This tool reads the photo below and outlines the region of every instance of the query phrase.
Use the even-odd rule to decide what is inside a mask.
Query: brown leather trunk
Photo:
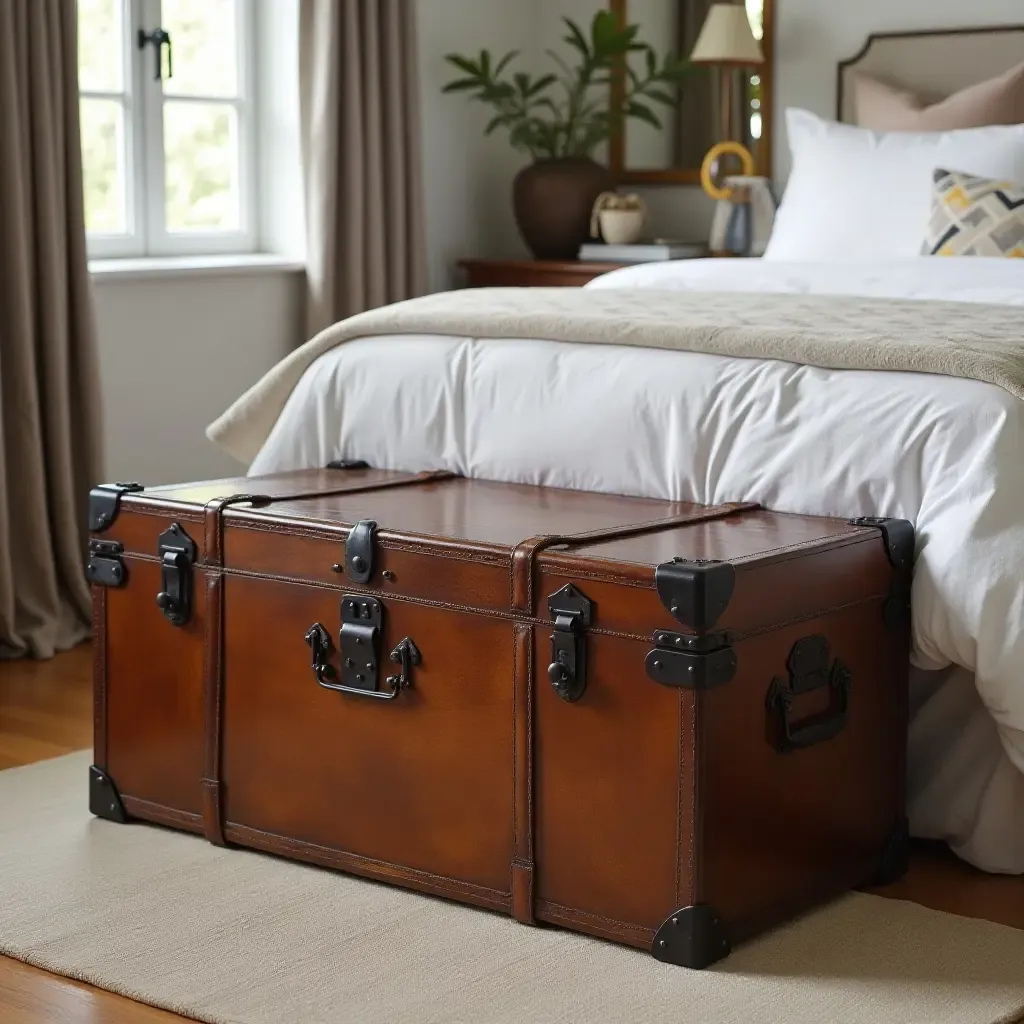
[[[143,819],[203,833],[212,841],[269,851],[649,949],[659,959],[698,968],[722,958],[734,943],[858,884],[897,877],[905,868],[904,786],[912,528],[901,520],[840,520],[771,513],[750,505],[699,505],[349,467],[136,492],[94,491],[91,575],[95,583],[96,755],[90,794],[92,812],[114,820]]]

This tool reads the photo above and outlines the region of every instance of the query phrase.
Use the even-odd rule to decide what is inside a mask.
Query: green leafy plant
[[[508,70],[519,53],[513,50],[494,62],[486,49],[476,59],[452,53],[444,58],[464,75],[444,86],[444,93],[467,93],[470,98],[491,105],[497,111],[484,130],[488,136],[501,127],[508,130],[511,144],[536,159],[588,157],[628,116],[660,128],[661,122],[649,103],[675,105],[679,99],[672,90],[694,69],[688,59],[667,55],[660,60],[652,47],[638,39],[639,25],[622,25],[609,9],[596,12],[587,35],[572,19],[563,18],[568,33],[562,38],[572,52],[573,64],[551,49],[545,52],[557,65],[558,71],[537,76]],[[616,73],[622,74],[622,87],[615,93],[609,88]],[[629,59],[631,54],[642,54],[639,72]]]

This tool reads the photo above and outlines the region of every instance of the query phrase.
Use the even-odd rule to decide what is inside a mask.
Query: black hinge
[[[548,668],[548,676],[556,693],[565,701],[574,702],[580,699],[586,689],[586,643],[583,631],[591,625],[593,604],[584,594],[570,583],[548,597],[549,614],[554,622],[554,628],[550,637],[551,647],[551,661]]]
[[[345,595],[341,602],[341,626],[339,638],[339,646],[341,658],[341,685],[353,689],[373,691],[377,689],[378,659],[378,647],[383,618],[383,609],[381,603],[373,598],[360,595]]]
[[[90,532],[103,532],[111,526],[117,517],[121,495],[142,491],[144,486],[136,482],[118,483],[99,485],[90,492],[88,515],[88,524]]]
[[[192,611],[193,572],[192,567],[196,559],[197,551],[196,545],[179,523],[175,522],[158,539],[158,551],[161,561],[161,589],[155,601],[169,622],[176,626],[183,626],[189,621]]]
[[[111,541],[89,540],[89,557],[86,568],[86,575],[90,582],[108,587],[120,587],[127,581],[127,571],[122,559],[123,547],[122,543]]]
[[[725,611],[732,596],[735,584],[735,570],[731,563],[717,560],[676,558],[669,562],[660,564],[655,571],[655,580],[658,594],[667,610],[682,624],[697,632],[702,632],[712,627]]]
[[[655,648],[648,653],[645,663],[647,675],[662,685],[701,690],[710,688],[730,681],[736,673],[737,659],[727,632],[718,632],[696,636],[665,630],[656,630],[653,637]]]
[[[359,583],[368,583],[373,571],[373,556],[374,536],[378,524],[371,520],[364,520],[356,523],[351,530],[345,543],[345,570],[350,579]]]

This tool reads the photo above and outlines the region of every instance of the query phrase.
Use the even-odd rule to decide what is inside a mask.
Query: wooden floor
[[[89,647],[82,647],[47,662],[0,662],[0,769],[57,756],[91,745],[91,665]],[[11,1024],[153,1024],[184,1019],[91,987],[52,975],[0,956],[0,1023]],[[913,850],[911,869],[903,881],[878,892],[886,896],[905,899],[948,912],[991,920],[1024,929],[1024,877],[988,876],[968,866],[941,847],[918,843]]]

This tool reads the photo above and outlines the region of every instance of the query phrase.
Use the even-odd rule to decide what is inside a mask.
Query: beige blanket
[[[532,339],[681,350],[736,357],[778,360],[833,369],[920,372],[962,377],[992,383],[1024,400],[1024,308],[1006,306],[824,296],[599,289],[503,288],[440,293],[375,309],[330,326],[278,364],[207,428],[208,436],[241,461],[251,461],[264,443],[301,375],[322,353],[355,338],[399,334],[443,335],[484,339]]]

